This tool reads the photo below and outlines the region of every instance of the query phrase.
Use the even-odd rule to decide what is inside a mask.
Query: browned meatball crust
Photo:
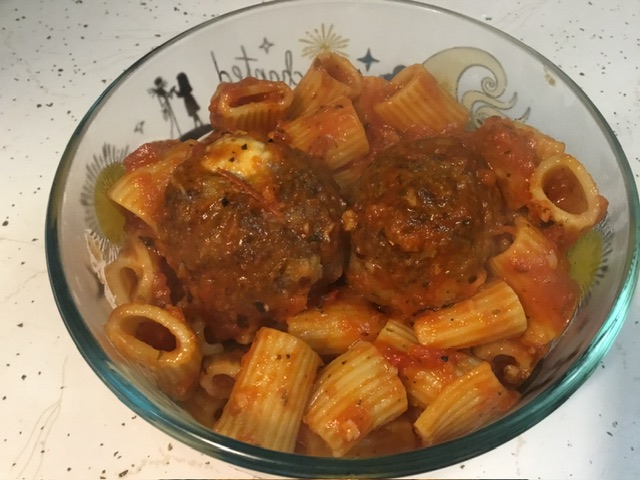
[[[365,172],[355,190],[351,209],[345,213],[343,220],[346,229],[350,230],[352,247],[347,277],[350,284],[372,301],[406,314],[429,308],[436,309],[463,299],[473,294],[486,276],[483,266],[492,251],[492,234],[501,203],[495,180],[487,166],[465,146],[462,140],[450,136],[400,142],[377,155]]]
[[[247,137],[223,136],[221,140],[194,149],[193,155],[177,168],[165,194],[163,213],[158,220],[159,248],[188,290],[190,309],[209,324],[216,340],[234,339],[246,341],[265,319],[280,320],[305,308],[311,290],[335,281],[342,275],[347,248],[339,220],[345,207],[335,183],[329,175],[314,167],[311,160],[298,151],[269,142],[259,142]]]

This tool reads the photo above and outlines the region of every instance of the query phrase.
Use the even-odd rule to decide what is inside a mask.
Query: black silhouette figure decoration
[[[169,122],[170,128],[170,137],[173,138],[177,135],[182,138],[196,138],[211,127],[204,124],[200,118],[198,113],[201,107],[196,100],[193,94],[193,89],[186,74],[182,72],[176,76],[177,86],[172,86],[170,89],[166,80],[159,75],[154,81],[154,87],[148,89],[148,93],[153,97],[157,98],[159,103],[162,115],[164,120]],[[193,121],[193,128],[184,134],[182,132],[172,106],[171,101],[174,95],[183,99],[184,104],[187,114]]]
[[[170,100],[172,92],[167,90],[167,82],[161,77],[157,77],[154,81],[154,87],[147,91],[154,97],[158,99],[160,106],[163,119],[170,123],[170,136],[174,138],[176,130],[180,136],[181,134],[177,120],[173,111]]]
[[[173,86],[170,92],[176,93],[178,97],[183,98],[185,107],[188,115],[193,118],[195,129],[203,124],[199,117],[198,112],[200,107],[192,93],[193,90],[186,74],[182,72],[177,75],[176,79],[178,84],[178,90]]]

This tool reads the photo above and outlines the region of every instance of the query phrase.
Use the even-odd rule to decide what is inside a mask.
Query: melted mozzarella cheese
[[[220,169],[225,170],[252,185],[260,184],[271,175],[271,165],[274,160],[272,153],[268,151],[265,144],[248,136],[226,136],[216,141],[207,147],[202,162],[203,167],[212,172]]]

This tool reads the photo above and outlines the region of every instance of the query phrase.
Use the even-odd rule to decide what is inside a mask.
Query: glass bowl
[[[416,474],[455,464],[494,449],[541,421],[565,401],[587,379],[612,344],[626,316],[637,279],[638,196],[630,168],[611,128],[581,89],[549,60],[511,37],[487,25],[444,9],[406,1],[372,0],[299,0],[270,2],[214,18],[170,40],[132,65],[104,91],[77,127],[64,152],[52,186],[46,221],[46,251],[51,285],[63,319],[75,343],[89,365],[118,398],[141,417],[173,437],[212,457],[253,470],[294,477],[384,477]],[[317,463],[304,456],[274,452],[224,437],[203,427],[153,386],[142,373],[122,360],[105,336],[104,324],[111,308],[95,274],[96,262],[110,261],[118,250],[118,226],[103,222],[96,214],[98,198],[95,194],[108,171],[128,153],[146,141],[169,138],[196,138],[208,132],[206,106],[219,81],[235,81],[251,75],[295,84],[316,54],[328,49],[346,55],[365,75],[390,76],[402,66],[422,62],[469,111],[474,122],[495,113],[525,122],[566,143],[566,150],[582,161],[610,203],[606,219],[595,229],[599,254],[586,285],[587,291],[573,320],[527,384],[521,401],[507,416],[467,436],[421,450],[378,458],[358,459],[325,458]]]

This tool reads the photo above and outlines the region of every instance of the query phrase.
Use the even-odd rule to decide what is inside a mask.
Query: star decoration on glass
[[[370,49],[367,49],[367,54],[362,57],[358,58],[357,60],[365,64],[365,68],[368,73],[372,63],[378,63],[379,61],[378,59],[374,58],[371,54],[371,53]]]
[[[271,47],[274,46],[274,43],[270,42],[265,36],[263,40],[263,41],[259,48],[263,49],[265,52],[266,53],[268,54]]]
[[[143,120],[138,122],[137,122],[134,128],[134,132],[143,133],[144,133],[144,125],[145,121]]]
[[[316,27],[313,31],[307,31],[304,37],[298,40],[305,45],[302,51],[302,56],[312,58],[324,52],[333,52],[348,56],[344,52],[349,43],[348,39],[334,32],[333,25],[326,26],[323,22],[318,30]]]

